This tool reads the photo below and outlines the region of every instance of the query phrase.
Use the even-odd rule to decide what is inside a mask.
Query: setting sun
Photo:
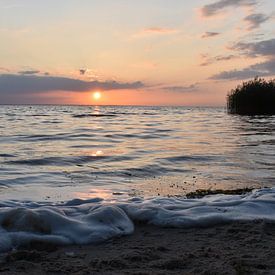
[[[94,100],[99,100],[101,97],[102,96],[100,92],[94,92],[93,95]]]

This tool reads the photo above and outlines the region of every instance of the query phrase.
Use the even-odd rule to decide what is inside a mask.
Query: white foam
[[[159,226],[183,227],[210,226],[227,222],[238,221],[245,221],[259,219],[264,220],[275,221],[275,189],[263,189],[257,190],[247,195],[221,195],[209,196],[199,199],[154,198],[145,200],[138,198],[120,201],[105,201],[100,199],[84,200],[79,199],[60,204],[9,201],[0,203],[0,252],[8,251],[12,248],[34,241],[45,241],[60,244],[88,244],[101,242],[113,237],[130,234],[134,231],[134,222],[140,221]]]
[[[60,244],[84,244],[101,242],[113,237],[132,233],[134,229],[133,224],[124,211],[115,205],[111,206],[106,205],[84,205],[77,207],[69,207],[53,206],[55,207],[42,206],[34,209],[18,207],[7,207],[0,209],[0,252],[6,251],[14,247],[28,243],[31,241],[45,241]]]

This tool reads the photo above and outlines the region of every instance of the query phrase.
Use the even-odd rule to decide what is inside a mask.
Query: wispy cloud
[[[133,37],[138,38],[149,36],[160,35],[168,35],[177,33],[180,31],[177,29],[172,28],[156,27],[149,27],[151,28],[146,28],[142,30],[135,34],[134,35]]]
[[[174,33],[179,31],[177,29],[165,28],[155,27],[151,27],[153,28],[148,28],[143,30],[143,33],[152,34],[169,34]]]
[[[253,13],[255,14],[251,14],[245,17],[244,20],[248,25],[248,30],[253,30],[259,28],[261,24],[262,24],[267,21],[272,17],[261,13]]]
[[[214,37],[220,35],[220,33],[218,32],[206,32],[200,37],[204,39],[207,38],[209,38]]]
[[[182,85],[176,86],[166,86],[162,87],[162,90],[170,92],[185,93],[193,92],[198,90],[198,87],[199,83],[198,82],[185,86],[180,86]]]
[[[210,57],[207,55],[202,55],[203,62],[199,65],[202,66],[207,66],[220,61],[226,61],[234,59],[239,57],[239,56],[231,54],[229,55],[220,55],[212,57]]]
[[[201,12],[203,16],[208,17],[213,16],[227,8],[237,7],[244,6],[242,7],[252,6],[257,4],[257,1],[255,0],[220,0],[215,2],[214,2],[211,4],[206,5],[201,8]]]
[[[76,79],[63,77],[53,76],[41,76],[29,74],[30,75],[0,74],[0,94],[11,93],[18,94],[22,95],[23,94],[41,93],[55,91],[66,91],[83,92],[92,90],[96,89],[109,90],[132,89],[137,89],[141,88],[145,86],[142,82],[138,81],[129,83],[126,83],[114,81],[107,81],[103,82],[99,81],[87,81]]]
[[[32,75],[40,73],[40,71],[38,70],[26,70],[22,71],[17,72],[22,75]]]

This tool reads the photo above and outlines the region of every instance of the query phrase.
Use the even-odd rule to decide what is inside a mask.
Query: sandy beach
[[[187,229],[171,228],[159,228],[148,225],[137,225],[134,234],[125,237],[113,239],[105,243],[98,245],[56,247],[54,245],[34,243],[25,249],[10,252],[1,256],[0,274],[12,274],[275,274],[275,266],[274,262],[275,252],[275,224],[262,221],[254,222],[241,222],[207,228],[191,228]]]

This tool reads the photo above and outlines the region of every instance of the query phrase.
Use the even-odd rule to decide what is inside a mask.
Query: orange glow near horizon
[[[238,81],[234,82],[216,84],[217,87],[214,91],[211,84],[205,84],[203,88],[203,92],[198,91],[182,93],[170,92],[159,90],[148,90],[144,89],[134,90],[129,89],[119,90],[101,91],[97,90],[85,92],[64,92],[56,91],[54,92],[40,93],[36,103],[40,104],[46,101],[51,104],[94,105],[98,106],[105,105],[133,105],[156,106],[160,105],[165,106],[225,106],[225,101],[227,93],[230,89],[238,84]],[[100,97],[97,99],[93,98],[95,93],[100,93]],[[208,97],[204,97],[206,93]]]
[[[101,99],[102,95],[101,92],[97,91],[95,92],[93,92],[92,97],[93,95],[93,99],[97,101]]]

